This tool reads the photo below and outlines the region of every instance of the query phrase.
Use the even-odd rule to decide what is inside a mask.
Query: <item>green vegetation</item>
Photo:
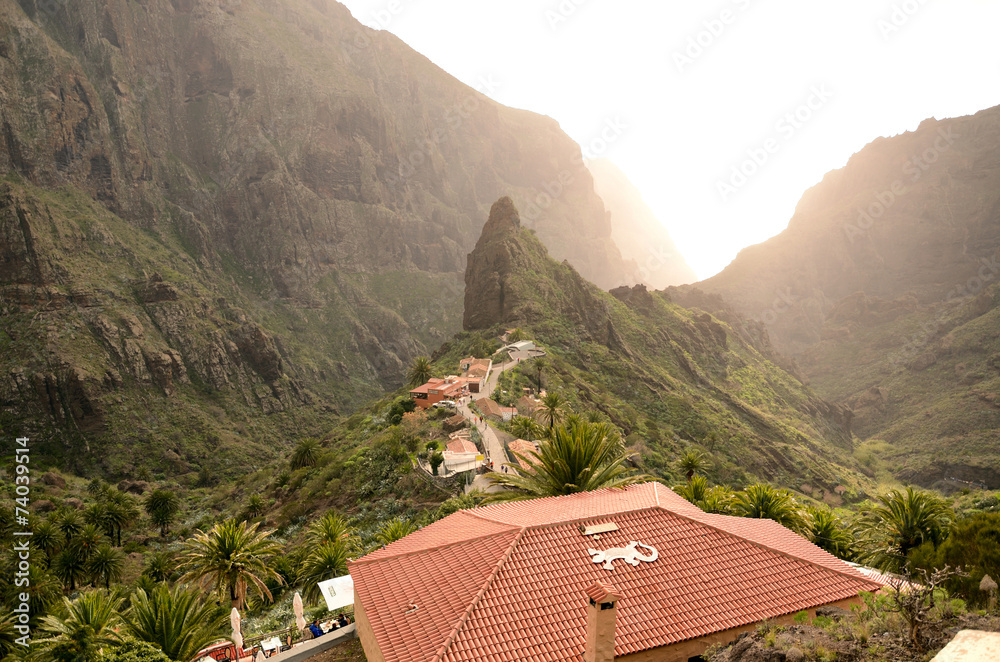
[[[407,376],[409,386],[414,387],[419,386],[429,381],[432,376],[432,367],[430,361],[427,357],[417,357],[412,363]]]
[[[251,588],[259,594],[272,600],[272,595],[264,580],[271,578],[282,580],[270,563],[280,549],[279,545],[270,538],[271,532],[258,531],[258,525],[230,520],[216,525],[210,531],[196,535],[185,543],[180,560],[181,566],[186,572],[182,580],[191,580],[211,587],[215,592],[228,598],[233,608],[242,609]]]
[[[517,457],[532,465],[531,469],[521,469],[519,474],[512,473],[495,475],[494,481],[509,489],[490,496],[497,500],[518,500],[583,492],[610,487],[621,487],[648,480],[649,476],[633,474],[625,465],[631,456],[625,450],[619,431],[608,423],[575,422],[568,425],[553,428],[548,439],[539,444],[538,456],[526,457],[516,453]]]

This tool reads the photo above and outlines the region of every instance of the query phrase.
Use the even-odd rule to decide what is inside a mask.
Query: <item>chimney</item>
[[[584,662],[614,662],[617,604],[621,597],[617,592],[615,588],[605,583],[596,582],[585,591],[588,599],[587,616],[587,635],[584,656]]]

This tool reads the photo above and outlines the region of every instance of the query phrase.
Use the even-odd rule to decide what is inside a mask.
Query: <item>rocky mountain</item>
[[[522,227],[519,212],[509,197],[494,204],[480,240],[467,259],[464,334],[441,349],[445,366],[458,361],[479,336],[493,339],[501,330],[517,327],[550,351],[549,387],[572,399],[577,412],[600,412],[625,430],[649,471],[669,477],[675,458],[691,446],[712,453],[716,463],[712,471],[717,480],[740,484],[755,477],[771,479],[818,496],[838,499],[836,489],[864,491],[866,482],[853,458],[850,410],[826,403],[779,366],[762,324],[725,311],[716,316],[679,307],[663,292],[650,292],[643,284],[604,292],[583,278],[570,264],[552,259],[533,231]]]
[[[1000,386],[997,307],[1000,261],[1000,107],[968,117],[924,121],[916,131],[875,141],[805,194],[785,232],[769,241],[747,249],[723,272],[690,288],[671,291],[676,300],[714,309],[700,292],[718,296],[735,309],[764,323],[776,348],[795,358],[803,374],[823,397],[855,410],[855,432],[872,446],[894,476],[923,484],[977,482],[1000,487],[1000,453],[997,449],[1000,409],[996,396]]]
[[[622,171],[609,159],[587,160],[587,166],[594,178],[595,189],[604,201],[611,215],[612,237],[624,257],[635,262],[639,269],[635,280],[653,288],[658,289],[695,282],[698,278],[674,243],[664,225],[642,198],[641,193]]]
[[[628,283],[636,266],[623,259],[612,239],[607,213],[576,146],[550,118],[504,107],[451,77],[390,34],[364,28],[333,0],[1,0],[0,5],[0,302],[0,425],[45,439],[40,449],[82,470],[100,467],[113,475],[141,465],[167,472],[238,470],[241,465],[264,460],[295,437],[323,430],[327,418],[400,384],[405,365],[461,328],[464,259],[475,243],[490,203],[504,191],[538,202],[532,224],[548,249],[606,288]]]

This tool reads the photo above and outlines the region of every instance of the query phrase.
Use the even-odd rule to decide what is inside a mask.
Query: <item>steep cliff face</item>
[[[719,295],[736,309],[763,322],[778,349],[794,357],[801,370],[822,396],[855,409],[855,432],[864,439],[888,441],[876,454],[897,477],[929,485],[957,479],[1000,487],[1000,457],[996,444],[1000,411],[993,395],[996,389],[997,284],[1000,278],[1000,107],[968,117],[922,123],[917,131],[873,142],[804,196],[787,230],[768,242],[746,249],[724,272],[691,288],[671,291],[676,300],[687,303],[696,290]]]
[[[587,162],[587,166],[594,178],[595,189],[607,206],[610,216],[613,239],[625,258],[634,261],[637,266],[636,280],[656,289],[692,283],[698,279],[671,238],[665,226],[644,201],[640,192],[614,163],[606,159],[596,159]]]
[[[776,480],[796,489],[805,483],[830,493],[841,483],[864,489],[851,454],[851,411],[823,401],[778,365],[762,325],[728,311],[715,316],[677,306],[662,292],[650,292],[645,286],[623,287],[605,293],[585,279],[567,263],[552,259],[536,236],[522,225],[518,211],[508,197],[495,203],[475,249],[469,256],[466,274],[465,329],[491,337],[502,329],[518,326],[550,352],[565,395],[579,398],[582,411],[599,410],[641,441],[639,448],[660,471],[670,470],[662,457],[675,457],[687,443],[696,443],[716,454],[718,478],[738,482],[756,476]]]
[[[180,436],[208,437],[239,425],[262,457],[290,443],[283,435],[321,431],[323,415],[347,409],[401,382],[406,363],[461,328],[462,272],[490,202],[503,191],[532,200],[579,162],[579,148],[548,118],[500,106],[449,76],[389,34],[367,30],[333,0],[83,0],[71,2],[0,1],[0,293],[3,307],[2,423],[40,432],[75,461],[113,463],[106,453],[76,454],[83,446],[148,447],[177,431],[132,409],[187,413],[201,431]],[[611,241],[606,212],[588,176],[573,176],[531,221],[555,253],[609,288],[629,281],[630,268]],[[196,468],[204,443],[184,442],[170,453]],[[298,407],[303,428],[281,429],[276,422]]]

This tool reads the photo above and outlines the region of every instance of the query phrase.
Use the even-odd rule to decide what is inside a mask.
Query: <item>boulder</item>
[[[43,484],[61,489],[65,489],[67,484],[64,478],[60,475],[54,472],[47,472],[42,475],[40,479]]]

